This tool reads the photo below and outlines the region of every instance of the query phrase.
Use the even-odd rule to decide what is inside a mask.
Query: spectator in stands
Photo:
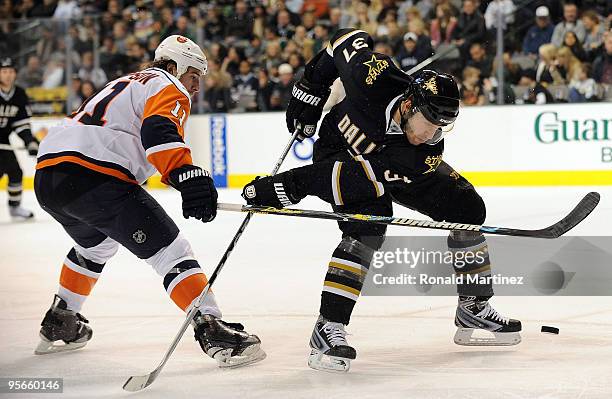
[[[294,74],[294,80],[298,80],[302,78],[304,73],[305,65],[304,59],[301,54],[297,53],[292,53],[288,58],[287,63],[293,68]]]
[[[295,26],[291,24],[291,21],[289,11],[283,10],[278,13],[276,21],[276,30],[281,38],[290,39],[292,38],[295,32]]]
[[[302,14],[302,21],[301,25],[302,27],[303,25],[307,32],[307,35],[312,38],[314,36],[314,32],[316,21],[314,14],[310,12],[309,12]]]
[[[589,78],[589,69],[588,64],[579,64],[576,78],[571,80],[569,84],[569,102],[585,102],[598,101],[597,94],[597,84],[593,78]]]
[[[137,39],[142,43],[146,43],[148,38],[153,34],[153,27],[154,21],[151,13],[144,7],[139,7],[137,11],[136,17],[136,21],[134,25],[134,34]]]
[[[481,43],[475,42],[470,47],[470,58],[465,65],[473,67],[480,70],[480,75],[482,79],[485,79],[491,77],[493,58],[487,55],[484,47]]]
[[[254,34],[249,41],[249,45],[244,50],[244,54],[247,59],[251,65],[258,66],[262,63],[264,54],[264,50],[263,43],[260,37]]]
[[[66,84],[65,75],[65,55],[61,53],[54,53],[49,61],[46,66],[45,70],[43,74],[43,80],[42,87],[46,89],[56,88],[62,86]]]
[[[612,84],[612,34],[610,31],[606,33],[604,41],[604,52],[598,57],[596,59],[593,64],[593,77],[596,82],[609,85]]]
[[[226,113],[232,108],[231,91],[230,93],[231,81],[231,76],[217,69],[218,70],[213,70],[208,73],[204,79],[205,88],[204,93],[204,107],[208,112],[219,113]]]
[[[376,18],[376,22],[380,24],[384,22],[385,21],[388,14],[391,13],[395,15],[395,19],[397,18],[398,8],[396,4],[395,5],[395,0],[382,0],[381,3],[381,7],[379,12]]]
[[[315,25],[314,34],[314,38],[313,36],[314,41],[313,46],[314,44],[313,50],[315,54],[319,52],[330,40],[330,32],[328,26],[321,24]]]
[[[17,77],[16,84],[25,88],[33,87],[37,87],[41,85],[43,80],[43,71],[41,67],[40,59],[36,55],[32,55],[28,58],[26,67],[19,70]]]
[[[276,83],[270,79],[267,71],[265,68],[261,68],[258,73],[258,82],[257,103],[259,111],[268,111],[272,110],[271,99],[273,93],[275,88]]]
[[[122,21],[117,21],[113,26],[113,38],[114,44],[118,52],[125,54],[127,50],[126,40],[128,35],[127,30],[126,24]]]
[[[592,61],[595,57],[596,52],[602,44],[605,31],[605,23],[601,23],[599,15],[592,10],[586,10],[582,16],[582,21],[585,27],[586,35],[584,42],[584,48],[587,54],[588,61]]]
[[[38,4],[33,8],[29,14],[31,18],[47,18],[52,17],[54,13],[57,6],[57,0],[44,0],[41,2],[37,2]]]
[[[356,28],[363,30],[373,36],[375,35],[377,29],[377,25],[375,19],[370,15],[368,6],[364,3],[360,2],[355,6],[354,11],[353,21],[350,25]]]
[[[176,21],[180,16],[186,15],[187,6],[185,2],[185,0],[172,0],[172,9],[173,17]]]
[[[503,14],[503,28],[505,29],[508,25],[512,25],[514,22],[514,12],[516,8],[512,0],[494,0],[489,3],[486,9],[484,16],[485,20],[485,25],[488,30],[492,30],[498,28],[498,11],[501,11]]]
[[[568,31],[565,35],[563,46],[569,48],[573,54],[578,59],[583,62],[587,60],[586,53],[583,48],[576,35],[573,31]]]
[[[84,101],[88,98],[95,94],[96,90],[96,86],[95,85],[92,81],[86,80],[81,83],[80,88],[78,92],[82,101]]]
[[[330,8],[329,17],[329,30],[330,32],[334,32],[344,27],[341,25],[342,12],[340,8],[336,7],[335,7],[331,9]]]
[[[532,69],[523,70],[522,76],[519,82],[519,86],[523,86],[528,89],[525,93],[523,100],[525,103],[542,105],[543,104],[547,104],[554,103],[554,97],[542,83],[535,80],[535,71]]]
[[[265,28],[267,21],[267,15],[265,7],[262,5],[258,5],[254,8],[253,15],[253,25],[252,34],[259,37],[263,37]]]
[[[436,18],[432,20],[430,29],[432,42],[432,45],[437,48],[441,43],[450,44],[453,32],[457,25],[457,21],[452,12],[450,5],[446,3],[443,3],[436,6]]]
[[[280,105],[280,109],[285,110],[292,95],[292,90],[294,82],[294,72],[292,67],[289,64],[285,63],[279,66],[278,70],[279,76],[279,80],[274,90],[272,97],[278,98]]]
[[[265,59],[265,68],[269,70],[274,66],[278,67],[283,61],[281,54],[281,47],[279,41],[271,41],[266,44]]]
[[[53,29],[49,26],[43,24],[42,30],[41,37],[36,44],[36,54],[39,58],[42,64],[46,64],[50,61],[51,56],[57,49],[57,41]]]
[[[536,9],[535,24],[528,30],[523,40],[523,53],[538,56],[540,46],[551,42],[554,28],[550,21],[550,16],[548,8],[545,6],[541,6]]]
[[[431,46],[427,41],[420,40],[414,32],[407,32],[403,38],[403,45],[396,57],[396,59],[400,67],[403,71],[407,71],[426,59],[433,54]]]
[[[472,43],[479,41],[483,43],[486,39],[486,32],[484,18],[477,8],[474,0],[464,0],[463,5],[463,10],[459,17],[456,29],[453,32],[453,43],[459,47],[464,58],[467,58],[467,54]]]
[[[557,84],[563,84],[567,85],[572,80],[576,80],[578,75],[581,64],[580,60],[574,56],[570,48],[566,47],[562,47],[557,51],[556,62],[557,70],[561,76],[563,80],[560,82],[554,82]]]
[[[204,38],[209,41],[215,42],[222,41],[224,38],[226,27],[225,21],[217,6],[211,6],[207,11],[203,21],[203,30]]]
[[[484,90],[480,78],[480,71],[476,68],[467,66],[463,71],[463,78],[460,90],[460,97],[464,106],[483,105],[485,102]]]
[[[240,51],[239,51],[237,47],[232,46],[228,50],[227,55],[223,61],[221,66],[221,70],[227,72],[232,76],[236,76],[239,72],[240,64],[241,60],[244,58]]]
[[[543,82],[546,83],[563,84],[563,78],[557,69],[556,62],[557,48],[551,43],[542,45],[539,49],[540,62],[538,63],[534,80],[539,83]]]
[[[232,90],[232,98],[236,106],[237,110],[246,111],[257,111],[257,105],[256,98],[259,86],[258,80],[252,72],[251,65],[248,60],[241,60],[239,68],[239,74],[234,79]]]
[[[68,108],[68,112],[72,112],[79,108],[82,102],[86,99],[82,97],[81,92],[82,80],[74,73],[71,80],[71,88],[70,86],[71,91],[74,95],[69,99]]]
[[[53,14],[53,18],[58,19],[79,18],[82,14],[77,1],[75,0],[59,0],[56,8]]]
[[[566,31],[572,31],[576,33],[576,35],[581,43],[585,40],[586,31],[582,21],[578,17],[578,10],[576,4],[570,3],[565,3],[563,7],[563,21],[559,22],[555,27],[551,41],[551,43],[557,47],[560,47],[563,43]]]
[[[248,9],[246,2],[242,0],[238,0],[235,4],[234,9],[234,13],[227,19],[226,36],[230,41],[237,40],[246,40],[253,34],[253,25],[254,21],[252,13]]]
[[[175,29],[171,31],[170,35],[179,35],[184,36],[188,38],[193,41],[196,41],[196,36],[194,31],[187,16],[181,15],[176,21],[175,25]]]
[[[106,84],[108,80],[106,75],[104,71],[100,68],[95,68],[94,63],[94,58],[92,52],[89,51],[82,54],[81,66],[78,72],[79,78],[83,81],[91,81],[97,89]]]

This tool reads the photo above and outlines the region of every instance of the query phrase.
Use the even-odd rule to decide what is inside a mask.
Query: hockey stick
[[[8,150],[12,151],[17,150],[26,150],[26,147],[14,147],[9,144],[0,144],[0,150]]]
[[[252,213],[248,213],[239,228],[213,272],[202,292],[187,315],[184,322],[175,337],[169,348],[166,352],[162,360],[155,370],[148,374],[140,376],[130,376],[123,386],[124,390],[132,392],[139,391],[145,388],[153,383],[172,354],[195,315],[199,307],[210,290],[234,248],[247,226],[252,216]],[[281,156],[276,163],[271,174],[276,174],[300,132],[301,131],[297,129],[286,146]]]
[[[359,222],[446,230],[460,230],[475,231],[497,235],[527,237],[555,239],[569,231],[583,220],[592,212],[599,202],[601,196],[596,192],[590,192],[560,221],[548,227],[542,229],[532,230],[454,223],[432,221],[393,217],[343,213],[286,208],[282,209],[270,207],[254,206],[236,204],[218,203],[218,209],[224,211],[243,212],[290,216],[351,222]]]

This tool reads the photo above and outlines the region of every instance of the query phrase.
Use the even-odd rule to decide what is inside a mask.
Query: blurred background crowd
[[[440,57],[430,67],[454,74],[460,86],[463,104],[467,106],[501,102],[496,99],[497,93],[503,93],[503,103],[532,103],[608,101],[612,98],[612,0],[557,1],[551,0],[234,0],[199,1],[179,0],[80,0],[4,0],[0,7],[0,55],[12,56],[19,66],[18,84],[26,88],[34,101],[36,112],[42,114],[69,112],[109,80],[139,69],[153,58],[155,48],[167,35],[178,34],[191,38],[204,48],[208,58],[209,70],[191,112],[234,112],[282,110],[287,105],[293,83],[303,75],[304,65],[327,44],[337,29],[353,26],[366,31],[375,39],[375,50],[390,55],[401,69],[407,71],[433,55]],[[503,66],[497,71],[498,26],[503,34]]]

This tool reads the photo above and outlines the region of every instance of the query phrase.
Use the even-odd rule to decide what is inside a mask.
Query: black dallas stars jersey
[[[29,101],[26,93],[21,87],[15,86],[7,93],[0,90],[0,144],[9,145],[9,136],[13,131],[19,135],[24,141],[26,145],[33,140],[31,133],[30,122],[31,111],[29,105]]]
[[[389,56],[372,51],[372,39],[366,32],[355,29],[341,29],[332,39],[328,47],[322,51],[306,66],[305,78],[314,83],[331,85],[338,76],[345,87],[346,97],[340,102],[332,107],[321,123],[319,131],[319,147],[347,149],[353,157],[361,155],[372,161],[373,172],[381,181],[385,181],[384,176],[402,176],[402,179],[395,178],[391,181],[402,180],[404,176],[411,179],[417,176],[426,175],[435,170],[442,159],[443,141],[435,145],[412,145],[396,123],[392,121],[392,116],[399,105],[400,98],[410,86],[413,79],[395,65]]]

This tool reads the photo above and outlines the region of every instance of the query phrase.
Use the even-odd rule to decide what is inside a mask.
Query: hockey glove
[[[324,106],[331,92],[330,88],[324,85],[312,83],[304,78],[296,82],[292,90],[292,96],[289,102],[286,114],[286,120],[288,131],[292,134],[299,128],[301,131],[297,138],[300,141],[307,137],[311,137],[315,134],[318,121],[321,117]]]
[[[303,198],[298,197],[295,193],[291,172],[289,171],[274,176],[262,177],[258,177],[243,188],[242,196],[249,205],[268,206],[279,208],[296,204]]]
[[[183,214],[184,218],[193,217],[205,223],[211,221],[216,217],[217,209],[217,201],[218,195],[212,179],[206,171],[194,165],[185,165],[171,171],[168,180],[171,186],[181,192]]]

